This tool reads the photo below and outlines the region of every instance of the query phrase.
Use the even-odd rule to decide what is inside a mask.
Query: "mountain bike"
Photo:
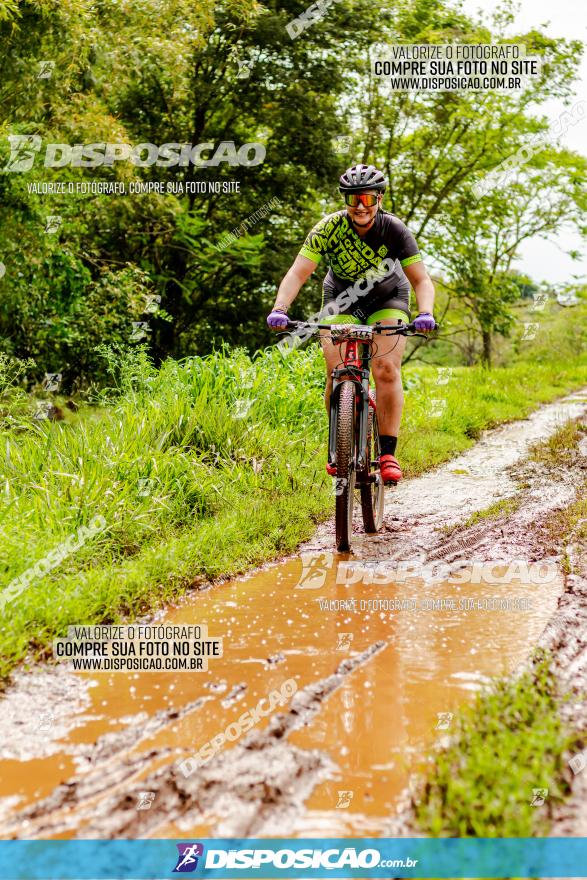
[[[333,386],[330,400],[329,421],[328,462],[336,467],[335,506],[336,549],[342,552],[349,550],[352,534],[355,489],[359,489],[363,525],[366,533],[376,533],[381,528],[384,512],[384,486],[379,469],[380,444],[375,389],[370,387],[370,364],[377,335],[428,336],[416,332],[413,324],[384,325],[316,324],[288,320],[287,329],[307,332],[328,329],[333,342],[341,347],[341,365],[332,371]]]

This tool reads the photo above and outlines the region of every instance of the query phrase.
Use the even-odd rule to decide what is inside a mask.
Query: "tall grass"
[[[140,355],[122,364],[120,396],[111,406],[104,395],[98,412],[88,412],[73,423],[17,419],[3,437],[5,464],[0,494],[0,564],[4,586],[98,515],[104,517],[108,527],[10,602],[7,612],[12,624],[1,634],[3,672],[25,651],[29,640],[40,646],[69,623],[110,618],[116,612],[134,613],[158,597],[163,599],[196,578],[240,571],[257,562],[293,548],[327,507],[329,493],[320,450],[324,441],[321,381],[314,352],[305,352],[284,362],[275,351],[252,360],[239,351],[176,363],[168,360],[158,372]]]
[[[4,608],[5,625],[0,636],[0,675],[5,675],[31,648],[38,657],[69,624],[112,621],[150,609],[196,583],[223,574],[234,574],[295,548],[332,509],[331,483],[325,472],[326,419],[322,403],[323,369],[319,348],[315,345],[284,358],[274,348],[250,357],[242,351],[220,351],[203,358],[165,362],[157,372],[140,350],[118,365],[118,387],[102,394],[98,408],[86,408],[63,422],[36,421],[23,413],[22,402],[4,420],[1,441],[4,459],[0,481],[0,573],[3,588],[97,516],[105,517],[106,528],[16,596]],[[578,362],[518,365],[491,373],[480,368],[455,368],[447,385],[438,385],[438,371],[428,365],[406,371],[407,406],[399,453],[407,475],[416,474],[471,445],[484,427],[528,414],[537,404],[587,382],[587,365]],[[447,399],[442,415],[430,416],[430,398]],[[3,397],[11,397],[7,380]]]
[[[434,837],[503,837],[520,838],[546,835],[549,829],[553,808],[565,800],[569,792],[564,754],[576,747],[581,739],[563,726],[560,716],[562,702],[547,657],[537,654],[533,668],[518,678],[498,680],[489,692],[483,694],[459,713],[450,745],[434,753],[425,784],[421,787],[415,809],[420,830]],[[533,802],[537,789],[546,792],[544,806],[538,809]]]

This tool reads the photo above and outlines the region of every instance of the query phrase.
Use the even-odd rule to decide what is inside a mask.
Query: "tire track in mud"
[[[162,711],[149,718],[134,718],[123,730],[101,736],[93,743],[72,748],[80,770],[47,796],[4,821],[4,836],[34,838],[58,835],[111,838],[146,836],[175,819],[204,822],[212,811],[225,817],[212,828],[216,836],[286,836],[315,787],[336,773],[337,767],[325,751],[301,749],[288,742],[289,733],[309,723],[348,676],[386,646],[380,641],[340,664],[334,673],[296,693],[288,712],[273,716],[265,729],[251,732],[246,739],[217,755],[187,779],[171,762],[177,751],[151,748],[141,753],[134,748],[177,718],[197,712],[208,697],[199,698],[177,710]],[[356,535],[353,547],[355,559],[406,559],[416,555],[424,561],[456,559],[474,550],[476,559],[520,559],[561,562],[563,547],[548,547],[545,519],[575,500],[579,472],[584,475],[587,458],[579,456],[573,466],[559,467],[555,478],[531,463],[521,464],[531,443],[544,439],[565,421],[587,413],[587,390],[537,410],[530,418],[489,432],[469,451],[432,472],[388,492],[384,532],[374,537]],[[578,691],[577,702],[568,706],[570,724],[584,723],[586,682],[587,587],[584,570],[567,577],[565,594],[539,642],[555,652],[558,676]],[[11,706],[10,721],[12,734],[20,729],[32,683],[44,675],[44,701],[49,705],[56,696],[55,681],[67,689],[67,673],[42,667],[28,675],[17,674],[7,696]],[[457,526],[473,512],[487,508],[493,502],[521,494],[522,502],[514,513],[464,529]],[[408,789],[386,831],[390,836],[415,835]],[[333,550],[333,522],[322,525],[301,551],[324,552]],[[571,804],[559,821],[566,834],[587,833],[574,830],[585,818],[585,810]],[[50,754],[65,727],[61,726],[44,742],[28,743],[29,752]],[[156,793],[154,809],[142,811],[135,809],[139,792],[146,790]],[[70,676],[78,704],[86,700],[79,681]],[[573,781],[576,789],[587,784],[587,772]],[[27,750],[26,739],[12,750],[24,756]],[[456,527],[448,539],[441,529]]]
[[[337,767],[328,757],[317,751],[307,752],[286,742],[290,732],[309,723],[332,693],[356,670],[387,646],[381,640],[362,653],[343,661],[332,675],[295,693],[288,712],[273,715],[266,729],[252,732],[240,743],[216,756],[187,777],[174,765],[167,764],[138,781],[132,779],[155,760],[166,757],[169,753],[149,751],[133,758],[128,758],[128,748],[137,744],[170,720],[168,712],[153,717],[147,730],[138,725],[100,738],[96,745],[98,753],[91,756],[93,769],[79,779],[58,787],[49,797],[24,810],[4,824],[4,835],[11,837],[41,838],[70,832],[84,825],[78,836],[105,839],[117,837],[140,837],[154,832],[160,824],[181,819],[200,822],[212,808],[223,816],[217,835],[232,837],[260,836],[281,833],[303,808],[304,801],[316,784],[335,772]],[[136,811],[138,794],[147,789],[155,793],[157,811]],[[180,713],[195,712],[204,701],[199,699]],[[124,793],[108,794],[124,784]],[[73,806],[76,812],[68,816],[68,809]]]

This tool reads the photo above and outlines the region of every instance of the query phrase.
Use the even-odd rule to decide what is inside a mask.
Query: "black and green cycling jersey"
[[[376,214],[374,223],[365,236],[360,237],[354,229],[346,210],[341,210],[320,220],[309,233],[299,254],[318,263],[325,256],[332,274],[343,280],[354,281],[364,278],[367,271],[378,266],[383,258],[398,259],[402,268],[421,260],[417,244],[413,235],[403,222],[393,214],[380,210]]]
[[[414,236],[403,222],[393,214],[380,210],[376,213],[374,223],[365,236],[361,237],[355,230],[346,210],[341,210],[320,220],[309,233],[300,251],[300,255],[319,263],[324,256],[329,268],[323,283],[324,294],[323,305],[331,301],[351,283],[365,278],[370,271],[379,267],[382,260],[387,258],[400,263],[390,273],[374,286],[359,308],[344,309],[340,316],[357,314],[358,318],[384,310],[400,310],[409,316],[409,301],[410,285],[402,268],[422,260]]]

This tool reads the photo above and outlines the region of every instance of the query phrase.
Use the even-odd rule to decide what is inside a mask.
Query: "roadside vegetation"
[[[570,794],[569,773],[566,761],[567,754],[584,748],[585,734],[565,728],[561,719],[561,709],[566,696],[559,692],[547,652],[535,651],[531,669],[520,676],[500,679],[457,714],[449,744],[435,751],[414,803],[417,821],[422,831],[433,836],[526,837],[548,834],[553,808]],[[579,465],[584,474],[582,481],[578,471],[577,501],[550,516],[544,524],[555,546],[563,548],[563,567],[567,573],[587,575],[587,460],[577,446],[587,438],[587,424],[571,420],[546,440],[534,445],[529,454],[529,461],[541,464],[552,479],[558,467]],[[548,791],[544,804],[533,804],[534,792],[540,788]],[[460,530],[475,523],[483,513],[490,517],[497,504],[461,525]]]
[[[516,495],[498,500],[488,507],[478,511],[474,511],[468,518],[461,522],[442,527],[441,532],[447,537],[460,532],[482,522],[487,522],[505,518],[519,508],[522,502],[522,494]]]
[[[53,638],[71,624],[113,621],[133,617],[221,575],[234,575],[275,556],[291,552],[332,509],[331,485],[324,471],[326,422],[322,399],[323,372],[321,353],[315,344],[284,359],[274,347],[250,357],[244,350],[220,350],[206,357],[166,362],[156,370],[140,346],[121,356],[103,350],[112,384],[74,413],[54,397],[65,417],[58,420],[33,418],[38,402],[21,389],[25,366],[3,358],[0,385],[3,463],[0,475],[1,572],[3,589],[97,517],[104,517],[106,527],[12,598],[3,610],[10,623],[0,635],[0,673],[4,676],[24,657],[46,656]],[[406,415],[398,452],[407,476],[416,475],[471,446],[485,428],[526,415],[537,406],[587,382],[587,365],[580,356],[566,356],[562,363],[555,354],[550,362],[521,361],[507,368],[458,367],[440,373],[436,366],[411,363],[405,371]]]
[[[561,464],[575,467],[578,475],[577,500],[568,507],[558,511],[547,521],[546,525],[552,542],[561,542],[564,548],[563,567],[567,574],[577,574],[582,577],[587,577],[587,421],[580,420],[571,422],[564,426],[548,441],[535,448],[532,452],[533,459],[554,469]]]
[[[533,668],[517,678],[500,680],[492,685],[491,689],[460,711],[455,721],[450,745],[434,754],[427,780],[420,793],[421,800],[414,806],[420,829],[432,836],[523,838],[547,834],[551,809],[569,794],[564,755],[579,742],[577,737],[564,729],[559,714],[561,703],[547,657],[537,655]]]

